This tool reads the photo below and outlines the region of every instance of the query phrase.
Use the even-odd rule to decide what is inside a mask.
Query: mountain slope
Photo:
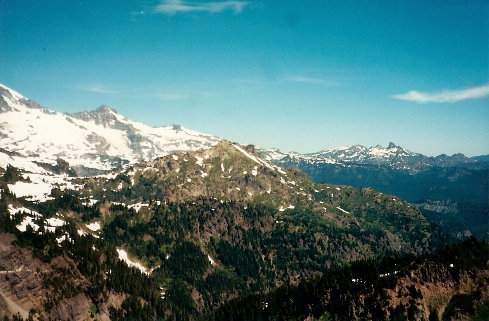
[[[302,282],[298,285],[287,285],[266,293],[256,293],[232,300],[213,312],[208,314],[206,320],[385,320],[488,320],[489,314],[489,245],[485,242],[480,243],[474,238],[470,238],[462,243],[450,246],[435,254],[420,257],[404,256],[385,256],[379,259],[356,262],[329,271],[322,276]]]
[[[214,145],[218,142],[219,138],[189,130],[177,125],[165,127],[152,128],[144,124],[131,121],[104,105],[93,111],[73,114],[63,114],[51,111],[24,97],[18,93],[0,84],[0,147],[6,148],[11,152],[16,152],[22,155],[37,158],[39,161],[55,165],[58,158],[64,159],[80,174],[90,174],[90,169],[101,170],[108,170],[114,167],[119,167],[124,164],[166,155],[173,152],[195,150]]]
[[[489,235],[489,164],[484,157],[468,158],[458,153],[452,156],[442,155],[435,157],[429,157],[408,151],[391,143],[387,148],[377,146],[368,148],[359,145],[329,150],[313,154],[281,153],[275,150],[260,150],[259,154],[275,164],[289,168],[298,168],[310,176],[313,181],[321,183],[327,182],[362,187],[368,187],[386,193],[395,195],[416,204],[435,222],[443,226],[445,232],[457,237],[473,234],[486,239]]]
[[[423,253],[437,246],[440,238],[436,230],[416,208],[398,198],[365,189],[314,183],[304,174],[295,170],[284,170],[257,157],[252,146],[244,146],[224,141],[208,149],[171,155],[131,165],[101,176],[69,178],[71,185],[52,190],[49,199],[33,201],[13,196],[8,190],[33,174],[17,173],[11,169],[4,173],[0,209],[1,228],[19,238],[18,243],[30,249],[42,260],[49,262],[61,255],[69,257],[86,281],[85,300],[94,308],[93,315],[108,308],[111,319],[116,320],[155,316],[191,320],[217,307],[231,298],[258,290],[265,290],[324,273],[328,268],[344,262],[369,258],[386,252]],[[52,306],[43,300],[37,308],[45,315],[80,293],[67,289],[57,293]],[[117,292],[120,299],[111,309],[107,298]],[[4,288],[13,287],[13,283],[5,282]],[[52,277],[62,278],[65,272]]]

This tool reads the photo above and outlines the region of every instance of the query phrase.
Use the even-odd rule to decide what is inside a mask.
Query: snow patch
[[[16,227],[19,231],[24,232],[26,231],[27,227],[27,226],[31,226],[34,231],[38,231],[39,230],[39,226],[33,222],[33,218],[29,216],[26,216],[22,222],[18,225]]]
[[[42,217],[42,215],[37,212],[24,207],[16,208],[11,204],[9,204],[8,209],[9,212],[11,217],[12,217],[20,213],[24,212],[30,215],[32,215],[38,217]]]
[[[195,156],[196,160],[197,158],[196,164],[202,167],[204,167],[203,160],[203,158],[199,156]]]
[[[48,224],[53,227],[59,227],[65,225],[65,221],[62,220],[58,218],[54,217],[55,218],[50,218],[45,220],[47,224]]]
[[[209,261],[211,265],[211,266],[215,266],[216,264],[216,262],[212,259],[210,255],[207,255]]]
[[[271,169],[271,170],[275,170],[274,169],[271,165],[264,161],[258,158],[244,150],[244,149],[236,144],[233,144],[233,145],[236,149],[242,153],[247,157],[253,161],[260,165],[263,165]]]
[[[142,207],[149,207],[149,204],[145,203],[136,203],[134,204],[128,205],[128,208],[135,208],[133,209],[137,212],[139,212]]]
[[[98,222],[93,222],[95,223],[87,224],[86,227],[91,230],[95,232],[100,230],[101,228],[100,223]]]
[[[57,243],[60,244],[64,241],[66,240],[67,241],[71,243],[75,242],[70,238],[70,236],[66,234],[65,234],[57,238],[56,239]]]
[[[138,269],[144,274],[149,275],[150,273],[147,268],[142,265],[138,262],[137,262],[130,260],[126,251],[122,249],[116,249],[119,257],[119,260],[123,261],[130,267],[134,267]]]
[[[279,167],[275,167],[280,174],[287,175],[285,171],[284,171]]]
[[[252,173],[253,176],[257,176],[257,166],[255,166],[251,173]]]
[[[335,207],[342,212],[348,214],[349,214],[351,213],[343,209],[339,206]]]

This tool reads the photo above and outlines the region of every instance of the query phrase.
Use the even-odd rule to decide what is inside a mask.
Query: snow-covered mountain
[[[306,163],[310,165],[329,164],[334,164],[346,166],[355,165],[366,165],[385,166],[395,170],[415,171],[426,168],[437,167],[476,166],[478,165],[487,166],[488,163],[478,158],[470,158],[466,157],[462,154],[456,154],[451,156],[441,155],[435,157],[431,157],[410,151],[391,142],[385,147],[378,145],[370,147],[366,147],[361,145],[357,145],[328,149],[314,153],[302,154],[294,152],[281,152],[275,149],[260,149],[258,152],[263,158],[276,164],[290,167],[294,164],[298,165]]]
[[[217,137],[193,131],[177,125],[154,128],[128,119],[107,106],[102,106],[93,111],[70,114],[65,114],[51,111],[28,99],[10,88],[0,84],[0,148],[13,152],[19,157],[24,157],[23,163],[33,161],[56,165],[58,157],[65,160],[79,173],[88,173],[92,170],[107,170],[128,163],[150,159],[181,151],[191,151],[213,146],[221,140]]]

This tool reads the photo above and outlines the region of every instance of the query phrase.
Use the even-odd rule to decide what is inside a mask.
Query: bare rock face
[[[53,319],[60,318],[64,320],[87,320],[91,319],[90,312],[91,301],[83,294],[79,294],[75,296],[68,299],[57,306],[51,311],[50,316]]]
[[[2,233],[0,236],[0,260],[1,264],[0,279],[0,296],[3,301],[2,305],[6,307],[5,311],[7,315],[12,315],[18,313],[25,318],[27,317],[30,309],[42,307],[47,293],[43,287],[41,273],[47,268],[43,263],[32,256],[32,252],[12,244],[15,239],[12,235]]]
[[[50,288],[46,286],[46,278],[56,274],[56,269],[65,268],[70,268],[73,272],[67,282],[83,288],[87,284],[83,277],[76,269],[70,259],[63,257],[56,257],[50,263],[45,263],[34,257],[31,250],[19,246],[14,243],[15,238],[12,234],[0,233],[0,317],[6,316],[10,317],[18,313],[24,318],[28,317],[30,311],[44,311],[34,313],[34,317],[41,317],[45,319],[66,320],[88,320],[92,319],[90,314],[91,300],[81,293],[68,298],[57,297]]]

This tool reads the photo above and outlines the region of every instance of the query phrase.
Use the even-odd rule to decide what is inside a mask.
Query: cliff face
[[[26,319],[31,314],[36,318],[70,320],[83,320],[90,319],[92,301],[82,292],[87,286],[87,280],[80,274],[71,260],[63,256],[59,256],[48,262],[43,262],[34,256],[31,250],[15,244],[16,239],[13,235],[0,232],[0,317],[9,316],[19,314]],[[101,312],[98,318],[108,320],[108,313]]]

